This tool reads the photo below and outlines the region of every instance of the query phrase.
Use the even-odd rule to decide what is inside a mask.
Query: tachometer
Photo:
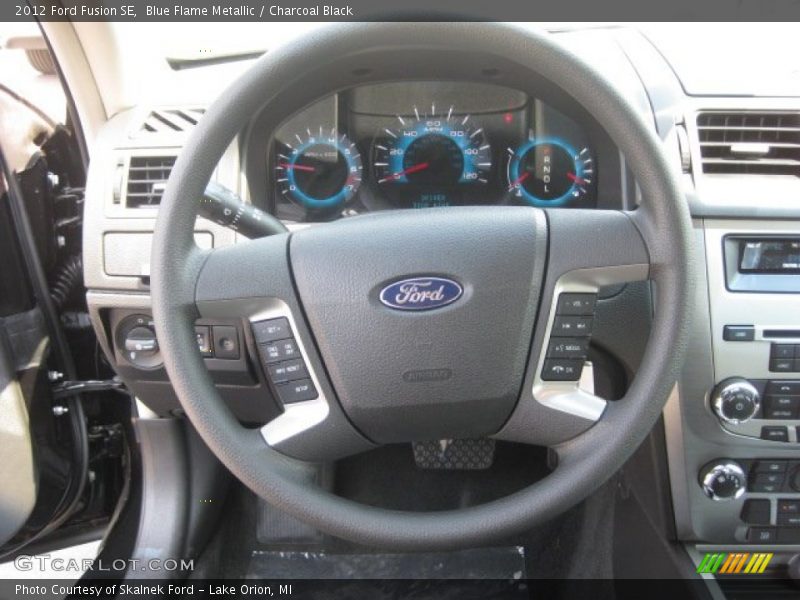
[[[421,114],[416,106],[411,114],[406,116],[396,115],[400,127],[384,129],[373,144],[373,171],[377,184],[381,186],[417,186],[431,193],[444,192],[451,188],[467,184],[486,185],[491,169],[491,148],[482,127],[472,127],[469,115],[456,115],[453,107],[437,115],[436,106],[432,105],[428,114]]]
[[[284,151],[278,152],[275,168],[277,182],[281,193],[308,209],[330,209],[338,207],[349,201],[357,191],[362,179],[362,166],[360,154],[354,144],[343,134],[337,134],[335,129],[324,131],[321,126],[318,131],[312,133],[310,128],[306,130],[307,136],[295,135],[297,144],[286,142]]]
[[[534,206],[549,207],[563,206],[569,203],[578,201],[591,193],[595,177],[593,159],[587,147],[576,150],[563,140],[555,138],[532,138],[516,149],[508,148],[509,159],[507,171],[508,189],[510,193]]]

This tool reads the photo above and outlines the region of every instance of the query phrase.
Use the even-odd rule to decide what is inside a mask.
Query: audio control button
[[[728,341],[740,342],[753,341],[755,337],[755,328],[751,325],[725,325],[723,331],[723,340]]]
[[[767,394],[788,395],[800,395],[800,381],[790,380],[773,380],[768,382],[767,389]]]
[[[795,372],[795,363],[794,359],[790,358],[774,358],[769,360],[769,372]]]
[[[764,426],[761,430],[761,439],[769,441],[784,442],[788,442],[788,429],[783,426]]]
[[[744,378],[731,378],[721,382],[714,390],[711,397],[711,406],[719,418],[724,422],[737,425],[746,422],[756,416],[761,406],[759,392],[754,385]]]
[[[756,463],[755,472],[760,473],[783,473],[786,471],[787,465],[785,461],[775,460],[760,460]]]
[[[794,358],[794,352],[795,348],[794,345],[788,344],[777,344],[773,343],[771,346],[771,350],[770,357],[776,359],[781,359]]]

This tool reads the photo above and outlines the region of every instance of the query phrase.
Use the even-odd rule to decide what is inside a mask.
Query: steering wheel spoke
[[[195,303],[200,316],[206,319],[242,319],[254,368],[261,370],[282,412],[259,430],[267,445],[288,456],[308,461],[332,460],[375,447],[352,427],[342,412],[315,348],[311,334],[304,322],[302,310],[295,293],[288,261],[288,234],[280,234],[218,249],[208,252],[198,277],[195,292]]]
[[[618,211],[548,211],[550,251],[542,303],[528,371],[517,407],[496,438],[548,446],[557,445],[586,431],[602,418],[607,406],[606,400],[595,395],[591,364],[586,362],[595,314],[598,293],[602,287],[647,279],[649,275],[649,258],[646,245],[629,213]]]

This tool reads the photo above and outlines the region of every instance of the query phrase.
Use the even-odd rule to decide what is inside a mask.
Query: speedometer
[[[469,115],[457,115],[453,106],[438,114],[434,103],[424,115],[416,106],[408,116],[396,115],[398,127],[386,127],[379,134],[373,143],[372,163],[374,179],[382,189],[408,188],[414,198],[412,202],[414,206],[431,206],[449,204],[450,195],[461,186],[484,185],[488,182],[492,166],[491,147],[482,127],[473,125]]]

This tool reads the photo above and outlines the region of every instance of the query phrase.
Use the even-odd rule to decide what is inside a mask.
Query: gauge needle
[[[585,185],[588,183],[583,178],[576,176],[573,172],[569,172],[565,175],[571,180],[575,183],[579,185]]]
[[[398,179],[404,175],[406,175],[417,172],[427,169],[431,165],[427,162],[423,162],[412,166],[379,180],[378,183],[384,183],[384,182]]]
[[[520,185],[523,182],[530,176],[530,172],[526,171],[512,182],[511,183],[509,187],[509,191],[513,190],[516,186]]]
[[[296,164],[293,165],[288,163],[281,163],[277,166],[287,169],[290,169],[311,172],[315,172],[316,170],[314,167]]]

